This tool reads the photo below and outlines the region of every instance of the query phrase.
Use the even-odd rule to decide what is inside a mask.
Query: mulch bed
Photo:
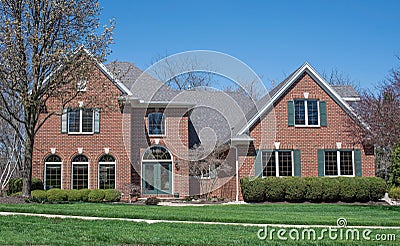
[[[25,204],[26,202],[25,203],[25,198],[20,196],[10,197],[12,196],[7,196],[5,197],[0,197],[0,203],[3,204]]]

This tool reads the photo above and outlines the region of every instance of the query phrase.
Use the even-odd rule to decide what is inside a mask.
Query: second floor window
[[[75,108],[63,109],[63,114],[61,118],[61,128],[62,133],[75,134],[88,134],[99,133],[100,127],[100,109]]]
[[[316,100],[294,100],[295,125],[316,126],[320,125],[319,124],[319,108],[318,101]]]
[[[320,101],[316,99],[297,99],[292,101],[288,101],[288,126],[301,127],[307,126],[310,127],[327,127],[327,105],[325,101]]]
[[[148,115],[148,131],[149,135],[165,135],[165,117],[163,113],[152,113]]]

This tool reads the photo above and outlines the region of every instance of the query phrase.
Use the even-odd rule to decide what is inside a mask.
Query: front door
[[[142,194],[172,194],[172,162],[164,162],[160,163],[152,162],[143,163],[142,178]]]

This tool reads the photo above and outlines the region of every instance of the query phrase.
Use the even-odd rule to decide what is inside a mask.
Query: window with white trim
[[[63,114],[61,117],[61,132],[71,134],[91,134],[100,132],[100,109],[94,108],[69,108],[63,110]]]
[[[325,150],[324,152],[325,170],[325,176],[354,176],[354,151],[348,150]]]
[[[165,135],[165,117],[163,113],[156,112],[154,113],[150,113],[148,116],[148,131],[149,135]]]
[[[49,155],[45,160],[45,167],[44,182],[44,186],[45,190],[47,190],[55,188],[61,188],[62,180],[61,182],[62,176],[62,172],[61,174],[62,166],[62,162],[60,157],[56,155]]]
[[[214,164],[210,164],[203,166],[203,168],[201,170],[201,179],[215,179],[216,177],[217,172],[216,165]]]
[[[103,155],[99,160],[99,189],[115,189],[115,170],[116,162],[114,157],[110,155]]]
[[[261,158],[263,171],[262,175],[265,177],[270,176],[278,176],[276,177],[285,176],[294,176],[294,168],[293,151],[289,150],[275,150],[273,151],[263,151]]]
[[[294,100],[294,124],[297,126],[319,126],[319,102],[318,100],[302,99],[298,99]]]
[[[93,126],[94,122],[93,111],[92,109],[85,109],[79,108],[81,109],[72,109],[68,110],[68,132],[71,133],[93,133]]]
[[[85,189],[89,188],[89,162],[88,158],[84,155],[78,155],[73,158],[72,163],[72,189]]]

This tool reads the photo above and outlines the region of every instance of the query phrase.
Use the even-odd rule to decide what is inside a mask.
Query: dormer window
[[[163,113],[161,113],[155,112],[157,113],[152,113],[148,115],[148,131],[149,135],[160,136],[165,135],[165,117]]]

